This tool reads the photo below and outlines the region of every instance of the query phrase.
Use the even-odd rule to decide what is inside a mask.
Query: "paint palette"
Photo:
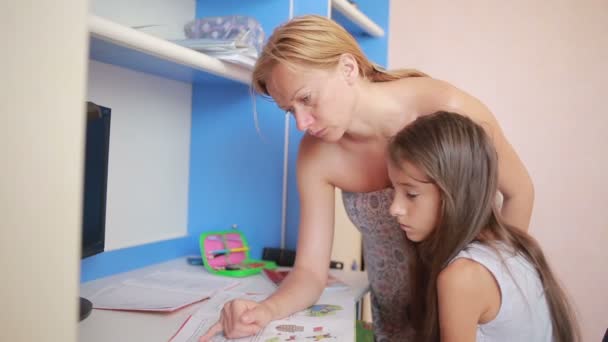
[[[249,246],[243,234],[238,231],[231,230],[229,231],[207,232],[200,235],[200,246],[201,254],[205,268],[211,273],[225,276],[238,277],[244,277],[260,273],[264,269],[274,269],[278,266],[272,261],[257,260],[249,258]]]

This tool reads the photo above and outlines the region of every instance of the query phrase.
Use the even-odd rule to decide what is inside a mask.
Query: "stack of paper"
[[[211,297],[219,291],[230,288],[239,283],[232,279],[213,276],[203,272],[197,273],[178,271],[159,271],[141,277],[126,280],[119,284],[106,287],[89,297],[95,309],[101,309],[145,311],[170,312],[191,304]]]
[[[253,67],[258,56],[258,52],[254,47],[240,44],[234,40],[224,40],[199,38],[201,39],[195,39],[173,40],[174,43],[206,54],[224,61],[242,65],[248,67]]]

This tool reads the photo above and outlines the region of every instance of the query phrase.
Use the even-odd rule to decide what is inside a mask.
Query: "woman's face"
[[[441,196],[439,188],[429,180],[426,174],[413,164],[406,162],[399,167],[390,162],[388,164],[388,174],[394,188],[394,196],[393,201],[390,207],[390,214],[396,218],[399,224],[401,229],[405,231],[408,239],[415,242],[419,242],[425,240],[434,230],[437,224],[441,206]]]
[[[353,93],[348,84],[337,68],[328,70],[289,66],[280,63],[273,67],[267,82],[267,90],[279,107],[292,114],[295,118],[298,129],[325,141],[331,142],[339,140],[348,128],[352,111],[354,107]]]

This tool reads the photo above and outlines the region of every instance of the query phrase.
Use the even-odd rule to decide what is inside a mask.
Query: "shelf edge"
[[[357,8],[346,0],[331,0],[332,8],[336,10],[352,21],[366,32],[372,36],[377,37],[383,37],[385,33],[383,29],[363,13]]]
[[[204,54],[178,45],[171,42],[136,30],[113,22],[95,15],[89,15],[88,22],[90,34],[95,37],[112,43],[118,45],[142,52],[168,61],[236,81],[249,85],[251,81],[251,70],[246,68],[230,64]]]

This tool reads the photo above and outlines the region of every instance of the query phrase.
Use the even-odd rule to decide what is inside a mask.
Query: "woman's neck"
[[[356,95],[356,101],[352,115],[352,121],[346,132],[345,136],[351,140],[360,142],[377,141],[384,141],[395,134],[400,129],[415,118],[415,113],[407,112],[407,109],[395,90],[395,81],[391,82],[371,82],[367,80],[360,80],[355,87]]]
[[[398,85],[399,81],[381,82],[371,82],[367,80],[359,80],[355,88],[357,93],[356,100],[353,110],[351,123],[346,132],[345,137],[355,142],[384,142],[416,118],[417,115],[411,106],[404,100],[407,96],[401,93]]]

